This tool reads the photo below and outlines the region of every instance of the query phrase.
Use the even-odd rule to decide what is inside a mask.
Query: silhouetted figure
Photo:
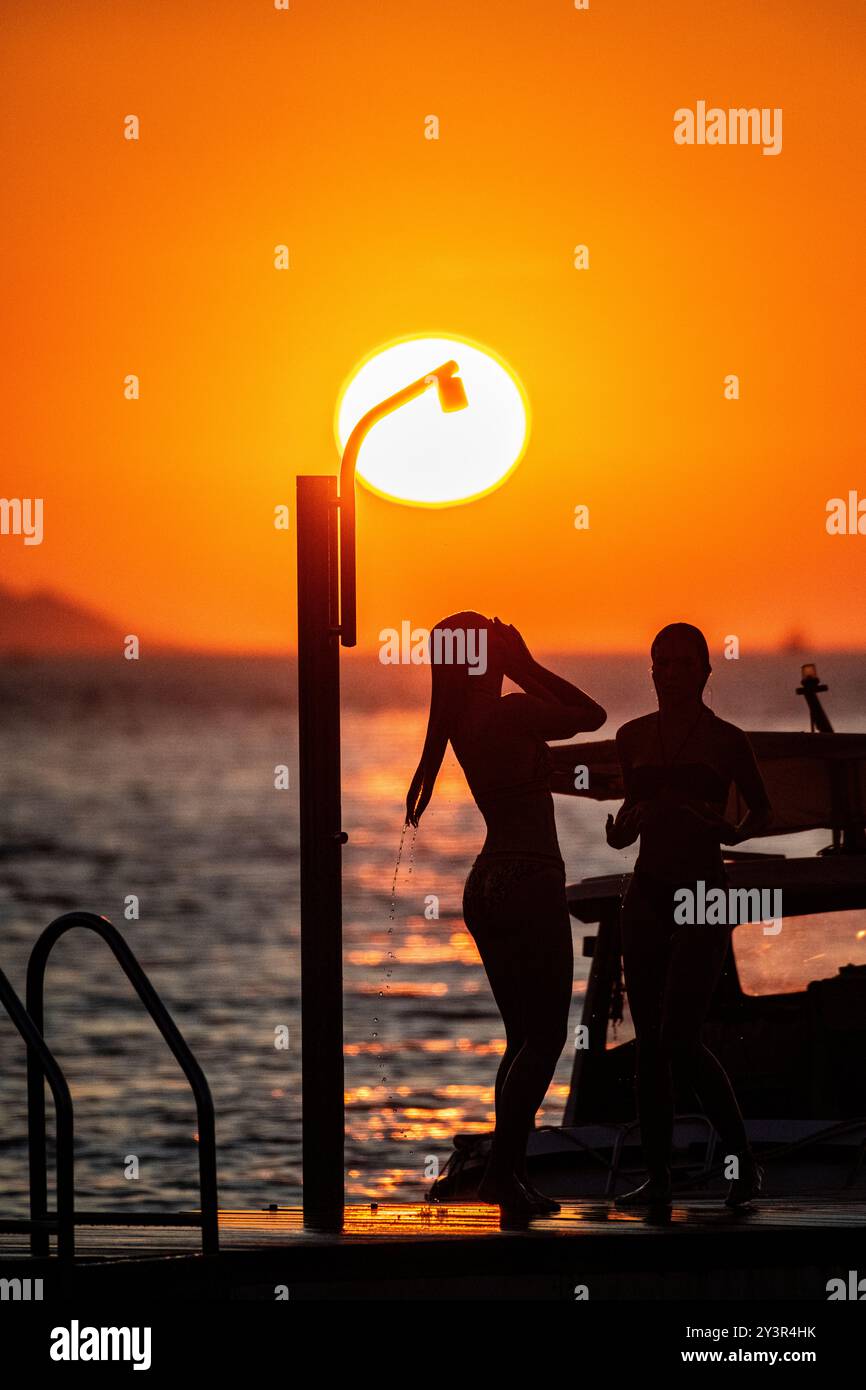
[[[466,881],[463,903],[464,920],[477,946],[505,1027],[506,1047],[498,1069],[495,1088],[496,1123],[491,1153],[479,1191],[480,1200],[499,1203],[503,1224],[521,1224],[533,1216],[557,1210],[559,1205],[531,1185],[526,1170],[526,1148],[535,1115],[545,1096],[566,1039],[573,980],[573,952],[570,920],[565,893],[565,872],[557,838],[552,797],[549,786],[550,762],[545,740],[570,738],[580,731],[597,729],[607,717],[604,710],[575,686],[536,663],[515,627],[464,611],[441,621],[431,634],[431,649],[439,632],[474,634],[486,634],[486,671],[473,675],[468,664],[432,660],[431,708],[422,756],[407,796],[407,821],[416,826],[430,798],[449,739],[487,826],[487,837]],[[526,693],[502,695],[503,674]]]
[[[726,1201],[731,1206],[747,1201],[760,1190],[762,1176],[750,1148],[739,1106],[724,1067],[701,1040],[701,1029],[730,946],[732,925],[678,925],[674,918],[676,891],[704,881],[706,888],[728,888],[720,844],[734,844],[766,828],[771,814],[765,787],[746,733],[715,715],[702,698],[711,669],[707,644],[700,630],[683,622],[665,626],[652,643],[652,673],[660,709],[623,725],[616,737],[626,797],[616,817],[607,816],[607,840],[614,848],[624,848],[640,837],[640,851],[621,914],[622,944],[626,987],[636,1036],[637,1103],[648,1182],[617,1199],[617,1205],[669,1205],[671,1200],[671,1157],[675,1074],[693,1086],[728,1155],[738,1155],[740,1176],[732,1181]],[[735,783],[749,810],[738,827],[724,819],[731,781]]]

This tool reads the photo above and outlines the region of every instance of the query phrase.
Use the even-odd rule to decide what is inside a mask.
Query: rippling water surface
[[[297,793],[274,789],[274,766],[287,763],[296,789],[295,672],[288,662],[185,659],[135,663],[86,660],[7,665],[0,672],[3,719],[0,731],[0,963],[22,995],[27,954],[39,931],[58,913],[79,907],[104,914],[122,929],[209,1076],[216,1107],[221,1204],[252,1207],[298,1202],[300,1191]],[[344,805],[345,1030],[348,1195],[420,1197],[428,1155],[448,1156],[454,1131],[486,1130],[492,1123],[492,1083],[504,1039],[482,970],[459,913],[463,880],[482,839],[481,820],[450,757],[414,844],[407,836],[390,912],[404,796],[423,739],[427,671],[386,668],[358,659],[344,663]],[[46,1032],[69,1078],[75,1104],[77,1188],[83,1207],[189,1205],[197,1202],[195,1116],[187,1085],[104,944],[81,931],[60,941],[49,964]],[[716,711],[752,728],[807,728],[794,692],[800,657],[776,656],[717,663],[713,699]],[[0,1191],[5,1212],[26,1207],[24,1051],[3,1015],[0,1139]],[[558,664],[609,708],[605,738],[624,720],[651,707],[646,659],[569,657]],[[560,837],[570,879],[628,868],[632,858],[609,851],[602,834],[607,805],[558,798]],[[827,705],[841,730],[866,730],[866,657],[827,655],[819,666],[832,688]],[[557,1122],[567,1091],[571,1058],[564,1053],[541,1118]],[[572,1025],[577,1023],[588,970],[577,929]],[[140,900],[139,920],[125,920],[124,902],[133,893]],[[800,852],[812,852],[826,837],[801,837]],[[279,1027],[290,1030],[288,1051],[273,1045]],[[131,1154],[138,1158],[138,1180],[123,1176]]]

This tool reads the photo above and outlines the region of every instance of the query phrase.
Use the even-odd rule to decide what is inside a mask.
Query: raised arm
[[[606,711],[577,686],[546,668],[533,658],[522,637],[512,625],[506,625],[494,618],[495,629],[502,643],[505,654],[505,674],[521,688],[529,699],[521,704],[528,720],[539,726],[536,730],[545,738],[566,738],[583,731],[593,731],[601,727],[607,717]]]

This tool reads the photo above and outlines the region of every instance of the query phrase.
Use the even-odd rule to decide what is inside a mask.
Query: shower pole
[[[301,957],[303,1218],[306,1229],[328,1232],[342,1230],[344,1199],[344,1115],[341,846],[346,838],[341,829],[339,624],[337,538],[337,485],[334,476],[300,476],[297,480],[298,659]]]
[[[303,1220],[306,1229],[329,1232],[342,1230],[344,1211],[344,1088],[342,991],[342,846],[348,838],[341,825],[340,646],[356,646],[355,470],[359,449],[372,425],[435,385],[440,408],[449,412],[466,408],[467,398],[456,361],[450,360],[373,407],[354,425],[341,461],[339,498],[334,476],[297,477],[298,684],[300,846]]]

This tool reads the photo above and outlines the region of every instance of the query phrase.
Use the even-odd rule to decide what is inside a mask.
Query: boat
[[[751,920],[736,927],[702,1036],[727,1069],[742,1109],[750,1141],[764,1169],[766,1195],[864,1200],[866,1190],[866,734],[835,733],[818,695],[826,690],[812,664],[803,666],[799,693],[807,700],[812,731],[749,733],[774,811],[763,838],[827,829],[831,841],[815,856],[728,850],[724,855],[731,889],[780,892],[784,915],[777,924]],[[622,974],[619,921],[621,902],[630,874],[589,877],[567,887],[569,910],[580,926],[596,928],[583,936],[583,955],[591,960],[575,1047],[569,1092],[560,1125],[538,1125],[530,1136],[526,1165],[533,1182],[556,1198],[612,1197],[644,1178],[633,1090],[635,1045]],[[676,1087],[673,1170],[675,1194],[712,1197],[725,1193],[728,1180],[718,1138],[692,1093]],[[600,740],[553,747],[553,793],[621,801],[624,794],[614,740]],[[432,1202],[473,1200],[493,1134],[455,1134],[452,1153],[427,1195]],[[727,815],[739,820],[745,811],[732,787]]]

